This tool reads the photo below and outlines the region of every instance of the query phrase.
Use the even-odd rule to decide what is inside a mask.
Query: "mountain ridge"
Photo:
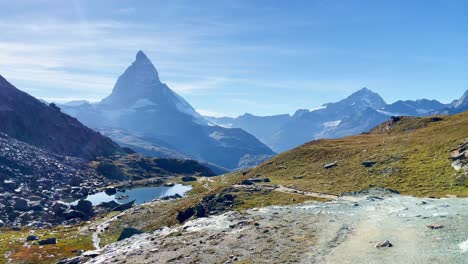
[[[453,114],[462,111],[468,96],[462,96],[459,100],[455,100],[451,105],[441,103],[436,100],[421,99],[415,100],[401,100],[388,104],[385,101],[380,95],[365,87],[337,102],[325,103],[320,107],[312,110],[304,109],[299,109],[291,116],[286,118],[275,128],[270,131],[270,135],[265,135],[261,132],[264,128],[260,120],[266,117],[258,116],[247,113],[235,118],[221,118],[208,117],[207,119],[216,124],[224,125],[229,124],[230,127],[239,127],[244,129],[258,138],[276,152],[283,152],[300,145],[311,140],[322,138],[337,138],[362,133],[387,120],[392,116],[406,115],[411,116],[425,116],[437,114]],[[252,122],[248,122],[242,117],[247,115]],[[243,118],[243,122],[239,121]]]
[[[48,105],[20,90],[7,81],[4,77],[0,75],[0,120],[0,132],[5,133],[14,138],[37,147],[42,148],[57,154],[91,159],[101,156],[108,156],[120,151],[120,147],[114,142],[80,123],[77,119],[62,113],[60,109],[53,103]]]

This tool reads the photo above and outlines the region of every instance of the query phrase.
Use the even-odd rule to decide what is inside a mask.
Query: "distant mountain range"
[[[130,147],[139,152],[149,155],[161,157],[191,158],[209,163],[222,170],[223,168],[231,170],[254,165],[274,155],[273,151],[252,135],[239,128],[226,128],[212,124],[194,110],[190,104],[160,81],[158,73],[155,67],[143,52],[139,50],[135,60],[118,79],[111,94],[100,102],[95,104],[91,104],[87,102],[72,102],[60,106],[63,111],[77,118],[85,124],[103,133],[122,145]]]
[[[468,110],[468,90],[460,99],[448,104],[443,104],[435,100],[422,99],[413,101],[409,100],[388,104],[377,94],[366,88],[363,88],[337,103],[328,103],[317,109],[312,110],[302,109],[296,111],[294,115],[256,116],[249,114],[245,114],[236,118],[224,117],[219,118],[213,117],[205,117],[211,122],[218,125],[231,128],[241,128],[255,136],[272,149],[279,153],[290,149],[312,140],[322,138],[337,138],[365,132],[385,121],[389,120],[391,116],[422,116],[438,114],[453,114]]]

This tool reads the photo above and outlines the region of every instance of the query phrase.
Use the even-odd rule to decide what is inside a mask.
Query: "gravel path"
[[[180,227],[163,229],[150,234],[143,234],[105,247],[103,254],[89,261],[91,263],[231,263],[239,261],[250,263],[468,263],[468,199],[423,199],[378,192],[373,194],[339,198],[334,201],[323,203],[310,203],[293,206],[272,207],[250,210],[242,213],[231,212],[218,216],[193,220]],[[383,248],[376,248],[375,244],[384,240],[389,240],[393,247]],[[431,229],[427,225],[432,225],[436,229]]]

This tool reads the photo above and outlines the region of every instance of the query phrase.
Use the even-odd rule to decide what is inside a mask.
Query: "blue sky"
[[[338,100],[363,87],[376,91],[388,102],[404,99],[428,98],[448,102],[461,96],[468,86],[468,1],[374,1],[339,1],[271,1],[267,0],[195,1],[107,1],[68,1],[16,0],[2,2],[0,12],[0,73],[18,87],[37,97],[59,102],[81,99],[98,101],[110,93],[117,78],[133,60],[137,50],[143,50],[154,63],[162,80],[204,114],[235,116],[247,112],[260,115],[291,113],[300,108],[315,108],[324,103]]]

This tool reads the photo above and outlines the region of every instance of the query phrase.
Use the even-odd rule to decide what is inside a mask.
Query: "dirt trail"
[[[339,197],[332,201],[323,203],[313,202],[292,206],[278,206],[249,210],[245,212],[229,212],[219,216],[192,220],[182,226],[140,235],[115,243],[103,248],[103,254],[89,261],[91,263],[233,263],[246,260],[250,263],[282,263],[286,262],[309,263],[465,263],[468,258],[468,209],[468,199],[423,199],[386,193],[371,193],[367,195]],[[374,245],[383,240],[389,240],[394,247],[377,249]],[[431,229],[426,226],[432,224],[444,225],[439,229]]]
[[[287,193],[294,193],[301,194],[303,195],[312,197],[329,199],[333,200],[338,198],[340,196],[335,195],[322,193],[314,192],[307,192],[298,190],[280,185],[279,186],[279,187],[274,190],[277,191]]]

